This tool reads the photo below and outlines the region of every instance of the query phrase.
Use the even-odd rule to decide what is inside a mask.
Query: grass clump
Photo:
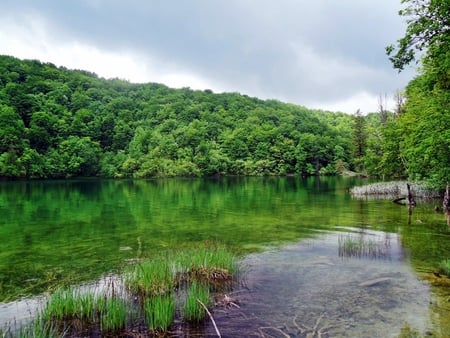
[[[111,298],[105,298],[103,303],[101,307],[102,308],[100,316],[101,316],[101,320],[100,324],[102,332],[116,332],[120,330],[125,328],[126,324],[127,316],[127,307],[125,301],[116,297]]]
[[[31,324],[20,328],[15,334],[15,337],[22,338],[30,338],[28,337],[37,338],[48,338],[59,337],[62,335],[58,331],[58,329],[52,326],[52,324],[43,320],[39,315]],[[2,335],[2,333],[0,330],[0,337],[8,337],[8,335]]]
[[[171,293],[167,295],[161,295],[146,299],[145,304],[145,311],[147,324],[150,330],[157,331],[155,330],[167,331],[171,324],[173,323],[175,311],[175,302],[174,295]]]
[[[52,294],[41,314],[43,320],[48,322],[55,321],[62,321],[76,318],[82,320],[86,320],[90,321],[94,319],[97,303],[96,296],[91,293],[78,291],[72,288],[63,288],[58,290]]]
[[[81,302],[77,297],[74,290],[70,288],[65,289],[61,288],[51,295],[42,314],[42,319],[49,322],[52,321],[57,321],[66,320],[74,317],[78,315],[83,316]]]
[[[166,334],[172,324],[177,320],[184,320],[195,323],[204,319],[207,313],[213,319],[208,310],[212,303],[211,293],[216,292],[219,288],[232,286],[231,282],[238,269],[235,256],[222,245],[208,244],[204,246],[191,247],[181,250],[171,251],[126,267],[122,276],[111,278],[94,289],[91,285],[87,287],[72,287],[58,289],[51,295],[32,323],[21,330],[20,337],[58,337],[101,336],[146,335],[150,333],[158,336]],[[0,337],[6,334],[0,331]]]
[[[172,267],[172,263],[166,259],[156,258],[157,259],[145,260],[130,268],[126,273],[125,278],[125,282],[129,290],[134,294],[143,298],[151,296],[162,295],[171,292],[175,285],[175,279]]]
[[[450,277],[450,259],[445,259],[441,261],[439,265],[439,272],[447,276],[448,277]]]
[[[387,258],[389,254],[389,245],[384,242],[380,242],[370,238],[364,238],[360,235],[361,236],[354,236],[349,234],[347,235],[339,235],[338,240],[338,251],[339,257],[358,257],[381,258]]]
[[[224,246],[216,244],[217,245],[202,246],[202,247],[186,249],[178,255],[178,261],[181,267],[181,270],[190,275],[191,279],[201,282],[211,283],[214,284],[229,280],[235,275],[238,269],[235,256]]]
[[[194,281],[187,290],[186,297],[183,308],[183,315],[187,320],[192,321],[198,321],[202,320],[205,316],[205,310],[201,303],[203,303],[207,308],[210,304],[210,292],[208,286]]]
[[[407,323],[405,323],[400,332],[398,336],[398,338],[420,338],[422,337],[419,332],[419,331],[413,328]]]

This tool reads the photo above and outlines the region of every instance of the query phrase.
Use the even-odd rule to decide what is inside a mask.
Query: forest
[[[352,150],[352,117],[346,114],[310,110],[306,108],[273,100],[261,100],[236,93],[216,94],[209,90],[173,89],[157,83],[135,84],[117,79],[105,80],[85,71],[69,70],[35,60],[21,60],[8,56],[0,56],[0,176],[4,178],[33,178],[106,177],[150,177],[240,175],[335,174],[337,170],[351,166]]]
[[[450,178],[450,24],[450,4],[444,1],[402,0],[406,7],[398,13],[405,18],[408,25],[404,37],[385,49],[394,67],[400,71],[415,61],[419,66],[417,75],[404,90],[395,94],[397,105],[394,111],[387,111],[382,99],[377,112],[361,112],[356,109],[354,115],[316,110],[274,100],[263,100],[238,93],[214,93],[210,90],[174,89],[158,83],[135,84],[119,79],[104,79],[83,70],[71,70],[35,60],[20,60],[11,56],[0,56],[0,179],[31,179],[85,177],[197,177],[225,175],[331,175],[351,172],[382,178],[404,178],[427,181],[436,186],[443,186]]]

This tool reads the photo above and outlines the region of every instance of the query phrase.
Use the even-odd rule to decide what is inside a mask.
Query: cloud
[[[104,77],[117,77],[136,82],[161,82],[173,87],[189,87],[197,89],[211,89],[216,92],[231,91],[264,98],[272,98],[308,106],[322,105],[332,110],[343,110],[353,112],[364,104],[372,111],[377,109],[377,97],[403,88],[412,76],[412,70],[399,75],[392,68],[384,52],[384,46],[393,42],[403,34],[404,26],[397,14],[398,6],[391,0],[339,1],[281,0],[276,2],[267,0],[207,0],[166,1],[148,0],[109,1],[101,0],[64,1],[44,0],[39,2],[28,0],[7,1],[0,16],[0,53],[25,58],[32,58],[72,68],[86,69]]]
[[[203,89],[209,86],[207,82],[196,76],[182,70],[177,71],[175,66],[172,71],[167,71],[167,67],[162,71],[159,66],[162,62],[154,62],[147,56],[142,55],[137,51],[133,52],[128,50],[118,51],[110,51],[76,40],[70,40],[66,42],[56,41],[52,38],[48,25],[42,19],[35,15],[23,15],[20,20],[7,18],[5,22],[7,27],[0,31],[0,41],[5,42],[1,53],[25,59],[36,59],[66,67],[91,71],[102,77],[109,78],[118,78],[137,83],[159,82],[175,88],[188,87],[195,89]]]

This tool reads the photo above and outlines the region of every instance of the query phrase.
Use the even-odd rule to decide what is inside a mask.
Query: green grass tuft
[[[126,325],[127,315],[127,308],[124,300],[115,297],[113,298],[105,298],[101,307],[102,309],[100,314],[101,316],[101,324],[100,322],[102,332],[116,332],[119,330],[124,329]]]
[[[150,298],[145,301],[145,308],[146,318],[148,325],[151,330],[162,330],[163,332],[167,331],[171,324],[173,323],[175,311],[175,301],[173,293],[166,295],[161,295]]]
[[[171,262],[166,258],[160,258],[145,260],[130,268],[125,274],[125,282],[130,291],[136,295],[143,297],[162,295],[171,292],[175,285],[175,280]]]
[[[210,294],[208,285],[205,285],[194,281],[190,286],[187,291],[186,298],[183,309],[183,315],[187,320],[192,321],[198,321],[202,320],[205,316],[205,311],[201,304],[197,301],[200,300],[207,308],[210,303]]]

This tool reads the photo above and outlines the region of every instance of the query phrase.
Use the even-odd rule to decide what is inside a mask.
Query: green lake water
[[[349,187],[365,181],[348,178],[268,178],[172,179],[150,180],[84,180],[17,182],[0,182],[0,328],[31,318],[34,305],[42,294],[59,284],[80,284],[101,279],[110,273],[118,273],[125,262],[196,242],[218,241],[229,246],[241,257],[243,280],[231,296],[239,307],[219,307],[214,310],[214,317],[224,337],[397,337],[406,324],[425,335],[432,333],[440,337],[450,337],[450,288],[443,286],[445,279],[432,274],[443,259],[450,258],[450,232],[443,214],[433,212],[434,204],[440,205],[442,201],[420,202],[410,216],[406,207],[394,204],[388,200],[355,199],[348,192]],[[199,331],[204,337],[215,333],[209,322]]]

